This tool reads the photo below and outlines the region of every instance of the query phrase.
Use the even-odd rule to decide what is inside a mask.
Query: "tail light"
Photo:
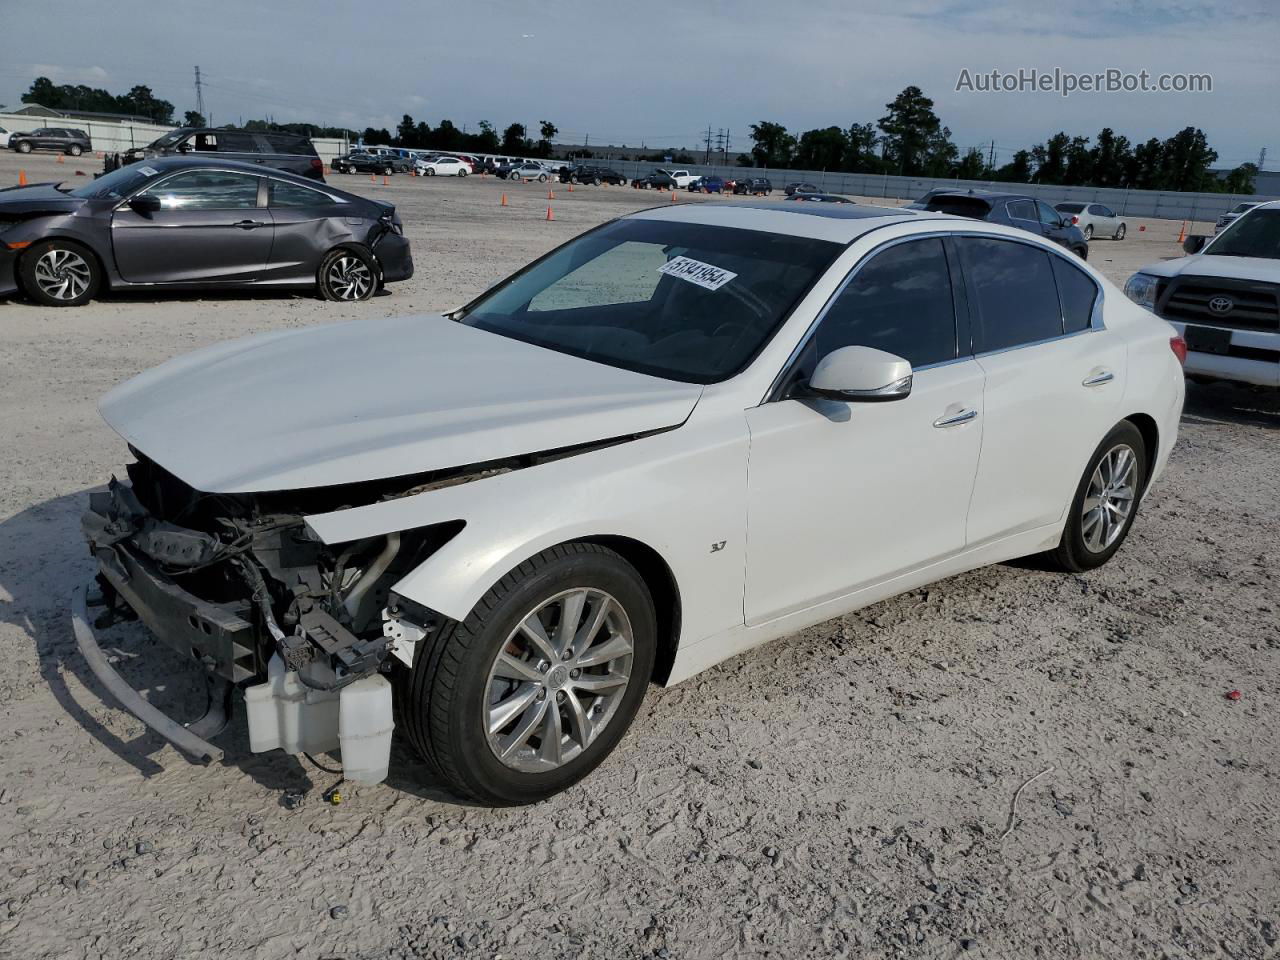
[[[1072,225],[1078,225],[1079,221],[1079,217],[1073,214],[1071,221]]]
[[[1169,342],[1172,351],[1176,357],[1181,366],[1185,366],[1188,348],[1185,340],[1182,336],[1178,335],[1171,338]]]
[[[313,156],[310,160],[311,169],[323,170],[323,163],[318,156]]]

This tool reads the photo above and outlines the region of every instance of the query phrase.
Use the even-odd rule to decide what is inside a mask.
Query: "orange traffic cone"
[[[552,207],[548,205],[546,216],[546,221],[552,221],[555,219],[553,214]]]
[[[383,178],[383,186],[388,186],[389,184],[388,178],[385,175]]]
[[[548,199],[553,201],[554,197],[554,190],[549,188],[548,193]]]
[[[1182,223],[1181,229],[1176,242],[1181,243],[1185,241],[1186,235],[1186,222],[1185,219]]]
[[[574,187],[571,183],[568,187],[568,192],[572,192],[574,191]]]
[[[504,191],[501,196],[500,206],[508,206],[508,201],[507,196]]]
[[[25,171],[20,169],[18,176],[18,186],[24,186],[28,184],[28,181],[26,176]]]
[[[370,175],[371,184],[372,182],[375,186],[376,184],[376,177],[372,172]]]
[[[63,155],[59,154],[57,157],[56,162],[60,164],[64,163],[65,162],[64,157]]]
[[[670,202],[674,203],[677,201],[677,197],[675,191],[671,191]]]

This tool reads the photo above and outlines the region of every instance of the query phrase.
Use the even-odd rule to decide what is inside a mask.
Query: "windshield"
[[[1280,259],[1280,209],[1255,210],[1234,220],[1203,252],[1211,255]]]
[[[182,139],[187,135],[187,131],[183,129],[176,129],[158,138],[148,145],[147,149],[154,149],[158,150],[170,147]]]
[[[134,192],[152,177],[158,175],[156,170],[142,163],[119,167],[110,173],[101,176],[94,180],[68,192],[73,196],[90,199],[120,199]]]
[[[568,243],[466,307],[460,322],[509,337],[625,369],[685,382],[714,383],[738,373],[766,344],[801,297],[844,248],[832,242],[716,226],[638,219],[613,222]]]

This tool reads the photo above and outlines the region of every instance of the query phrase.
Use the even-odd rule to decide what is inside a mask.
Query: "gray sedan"
[[[1101,203],[1063,202],[1055,205],[1054,209],[1072,224],[1078,227],[1084,235],[1086,240],[1092,240],[1095,236],[1117,240],[1122,240],[1126,233],[1127,228],[1123,219],[1110,208]]]
[[[408,279],[414,272],[409,245],[392,204],[366,199],[309,179],[252,164],[175,156],[132,163],[71,190],[71,184],[45,183],[0,191],[0,297],[20,290],[36,302],[51,306],[78,306],[102,290],[220,288],[263,285],[315,287],[324,299],[347,301],[369,299],[384,283]]]

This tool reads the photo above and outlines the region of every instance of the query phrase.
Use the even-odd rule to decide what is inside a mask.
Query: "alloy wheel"
[[[490,750],[506,766],[525,773],[549,772],[574,760],[590,747],[614,717],[629,687],[634,655],[634,634],[625,610],[612,595],[594,588],[572,588],[543,601],[522,618],[494,659],[485,684],[486,701],[482,706],[482,720]]]
[[[1110,449],[1097,464],[1082,503],[1081,516],[1083,542],[1092,553],[1102,553],[1116,542],[1124,530],[1134,508],[1136,493],[1136,472],[1137,458],[1134,450],[1128,444],[1118,444]]]
[[[330,289],[338,300],[354,301],[363,299],[372,287],[373,283],[372,271],[364,261],[353,255],[343,255],[333,261],[326,275],[326,281]]]
[[[34,268],[34,278],[41,291],[52,299],[68,301],[77,299],[88,289],[92,275],[90,266],[81,255],[72,250],[55,248],[47,251],[40,256]]]

